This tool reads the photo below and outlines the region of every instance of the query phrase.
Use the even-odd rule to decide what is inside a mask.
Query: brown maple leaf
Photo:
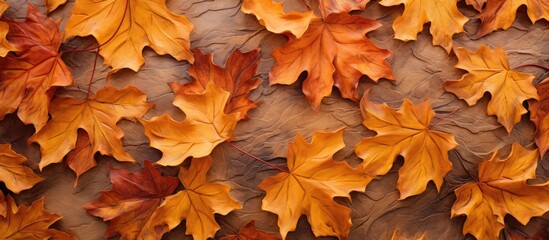
[[[69,69],[62,60],[58,50],[62,40],[62,34],[59,30],[59,23],[43,15],[37,7],[29,4],[27,18],[24,22],[8,19],[7,23],[10,29],[7,38],[18,50],[10,53],[4,58],[0,58],[0,103],[0,121],[7,114],[14,112],[18,109],[18,117],[26,124],[32,123],[37,131],[41,129],[48,119],[48,108],[56,86],[70,86],[73,82],[73,78]]]
[[[528,99],[539,99],[536,90],[532,82],[534,76],[530,74],[524,73],[510,69],[506,53],[501,46],[491,50],[488,46],[481,45],[476,52],[470,52],[466,49],[457,47],[454,51],[459,60],[456,67],[470,72],[463,75],[461,79],[452,81],[448,81],[444,83],[445,90],[453,93],[461,99],[465,100],[469,106],[475,105],[478,100],[482,98],[485,92],[491,92],[491,99],[488,104],[487,113],[490,115],[496,115],[498,122],[504,126],[509,134],[512,130],[514,125],[520,121],[521,115],[528,111],[523,107],[522,102]]]
[[[61,162],[64,156],[71,150],[76,148],[76,144],[78,135],[78,129],[85,130],[90,137],[90,143],[93,149],[93,153],[98,152],[102,154],[112,156],[119,161],[131,162],[136,161],[124,150],[121,139],[125,135],[120,128],[115,124],[123,118],[133,120],[142,116],[153,106],[146,103],[146,95],[133,86],[129,86],[119,90],[111,86],[107,86],[99,91],[88,99],[82,100],[68,97],[58,98],[53,101],[50,107],[51,120],[39,131],[29,138],[29,142],[34,142],[39,143],[42,156],[39,166],[42,169],[49,164]]]
[[[4,183],[9,190],[17,194],[24,190],[32,188],[35,184],[42,181],[43,179],[35,174],[29,167],[23,165],[23,163],[27,161],[27,158],[13,151],[10,144],[0,144],[0,182],[4,182]]]
[[[280,240],[280,238],[276,237],[273,236],[266,233],[255,228],[255,222],[256,221],[252,220],[241,228],[237,235],[231,235],[222,237],[218,240]]]
[[[391,6],[405,4],[404,13],[393,22],[393,28],[395,32],[395,38],[405,41],[413,40],[417,40],[417,33],[422,32],[424,24],[430,22],[430,32],[433,36],[432,45],[439,45],[445,49],[448,53],[452,50],[452,38],[454,34],[463,32],[463,26],[469,19],[460,13],[457,7],[457,0],[431,1],[433,0],[383,0],[378,3],[384,6]]]
[[[482,22],[482,23],[476,37],[481,37],[501,28],[505,30],[511,27],[512,24],[515,19],[517,10],[521,5],[527,5],[527,13],[530,19],[534,23],[541,19],[545,19],[549,21],[549,1],[543,0],[486,0],[486,6],[478,16]]]
[[[326,17],[333,13],[349,12],[353,10],[363,10],[366,6],[366,4],[371,0],[318,0],[321,13],[323,17]]]
[[[185,233],[188,235],[192,235],[194,239],[206,239],[214,236],[216,231],[220,229],[214,218],[215,213],[225,215],[234,210],[241,208],[241,205],[232,198],[229,194],[230,186],[221,183],[211,182],[207,182],[206,173],[212,164],[212,160],[209,156],[204,158],[193,158],[189,169],[181,168],[178,176],[185,189],[180,191],[173,195],[167,197],[158,209],[154,213],[151,221],[157,229],[163,226],[162,231],[156,231],[157,239],[166,232],[175,228],[184,220],[186,220]]]
[[[345,239],[348,235],[351,225],[350,213],[352,209],[334,202],[333,197],[345,197],[350,199],[350,191],[363,191],[372,178],[352,168],[345,162],[337,162],[332,159],[333,154],[344,147],[343,138],[343,129],[333,132],[316,132],[313,136],[311,143],[307,143],[301,135],[297,135],[295,141],[289,144],[287,160],[289,172],[283,172],[264,180],[258,187],[267,193],[263,200],[261,209],[278,215],[278,224],[281,236],[285,239],[289,231],[294,231],[301,215],[305,213],[313,231],[316,237],[325,236],[337,236],[341,239]]]
[[[217,86],[213,81],[207,83],[204,93],[188,93],[184,91],[178,91],[173,104],[182,110],[186,115],[186,119],[179,123],[166,114],[147,120],[140,120],[145,129],[145,135],[150,139],[150,146],[160,150],[163,154],[161,159],[156,163],[166,166],[175,166],[180,164],[185,161],[188,157],[203,157],[208,156],[217,145],[231,138],[235,127],[239,117],[239,113],[225,114],[224,110],[230,96],[230,93]]]
[[[380,78],[394,79],[391,69],[385,60],[392,54],[387,50],[377,48],[371,41],[366,38],[365,34],[381,26],[377,21],[343,13],[329,15],[326,19],[314,18],[304,35],[300,39],[290,36],[289,42],[282,46],[275,49],[272,54],[276,61],[275,65],[269,74],[270,84],[293,84],[303,72],[307,70],[307,77],[303,83],[303,91],[314,108],[318,109],[322,99],[331,94],[333,85],[338,87],[344,98],[358,100],[357,89],[359,78],[364,74],[376,81]]]
[[[149,46],[160,55],[169,54],[178,60],[187,60],[193,63],[193,56],[190,50],[190,40],[189,36],[193,26],[186,17],[174,13],[168,10],[164,0],[78,0],[72,10],[72,14],[66,25],[67,37],[93,35],[101,46],[99,53],[104,57],[105,64],[113,67],[113,72],[123,68],[129,68],[136,72],[145,63],[141,52],[145,46]]]
[[[283,2],[273,2],[273,0],[243,0],[241,8],[241,11],[247,14],[252,14],[256,16],[261,25],[265,26],[268,31],[279,34],[284,33],[290,33],[299,38],[304,34],[314,16],[314,11],[308,11],[303,13],[297,12],[293,12],[285,13],[283,9]]]
[[[67,0],[42,0],[43,3],[46,7],[46,11],[49,13],[53,11],[59,7],[60,6],[66,3]]]
[[[133,172],[123,169],[111,169],[109,174],[112,185],[112,189],[107,191],[102,191],[99,198],[89,203],[84,206],[88,213],[109,222],[109,227],[105,235],[108,238],[120,235],[121,239],[157,239],[147,234],[156,230],[147,228],[153,225],[151,217],[163,201],[165,197],[173,193],[179,184],[178,178],[172,177],[166,177],[162,176],[159,170],[154,167],[150,161],[145,161],[143,172]]]
[[[538,147],[541,156],[543,157],[549,149],[549,78],[547,78],[540,83],[536,87],[540,98],[539,101],[529,100],[530,119],[536,126],[535,142]]]
[[[4,22],[0,22],[0,57],[5,57],[8,53],[8,52],[16,50],[8,41],[6,38],[6,36],[8,33],[9,28],[8,24]],[[5,11],[9,8],[9,3],[8,3],[4,0],[0,0],[0,17],[2,16]]]
[[[402,107],[398,110],[391,108],[386,104],[378,104],[369,101],[367,90],[360,104],[362,115],[364,119],[363,124],[369,129],[377,132],[377,136],[364,138],[356,145],[355,152],[363,161],[360,167],[369,175],[383,175],[387,173],[398,155],[404,157],[404,164],[399,170],[399,177],[397,184],[401,199],[422,193],[426,189],[428,182],[432,180],[440,191],[444,176],[453,168],[448,156],[448,152],[457,146],[453,136],[446,133],[430,129],[430,124],[435,114],[431,107],[429,99],[415,105],[407,99],[403,100]]]
[[[499,159],[497,149],[490,159],[481,163],[479,169],[478,182],[467,183],[455,190],[457,198],[451,209],[451,217],[467,215],[462,234],[470,233],[478,239],[499,239],[499,234],[504,225],[504,216],[509,214],[516,218],[521,224],[526,225],[532,216],[540,216],[549,210],[549,182],[533,185],[527,184],[527,180],[535,178],[535,172],[538,160],[537,151],[524,149],[519,143],[514,143],[510,155],[505,159]]]
[[[183,91],[190,93],[200,93],[204,92],[207,84],[211,81],[224,90],[230,93],[230,97],[225,107],[224,112],[228,114],[235,113],[239,114],[238,120],[248,119],[248,111],[258,106],[258,104],[248,98],[249,93],[261,84],[261,80],[255,77],[257,74],[257,68],[259,60],[259,48],[246,53],[236,50],[228,57],[225,69],[213,63],[213,54],[203,54],[198,48],[193,51],[195,61],[189,69],[189,75],[195,80],[187,84],[169,83],[173,90],[177,100],[181,96],[178,92]]]
[[[70,234],[50,228],[53,223],[62,218],[59,215],[50,213],[44,210],[44,197],[36,201],[30,206],[17,206],[11,196],[4,197],[0,191],[0,206],[5,205],[5,215],[0,214],[0,239],[27,240],[41,240],[56,239],[71,240],[76,239]]]

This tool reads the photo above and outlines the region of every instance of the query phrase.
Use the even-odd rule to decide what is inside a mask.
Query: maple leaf
[[[287,161],[289,172],[283,172],[264,180],[258,187],[267,193],[262,202],[262,209],[277,214],[280,233],[285,240],[288,231],[294,231],[299,218],[302,214],[306,214],[315,236],[337,236],[341,239],[346,239],[351,226],[350,209],[333,201],[333,197],[345,197],[350,199],[350,191],[363,191],[372,178],[352,168],[345,162],[335,162],[332,158],[333,154],[344,147],[343,138],[343,129],[333,132],[315,132],[311,143],[307,143],[301,135],[297,135],[295,141],[289,144]]]
[[[174,13],[168,10],[164,0],[78,0],[73,7],[71,16],[67,23],[66,28],[67,37],[93,35],[101,46],[99,53],[105,58],[104,63],[113,67],[113,72],[123,68],[129,68],[136,72],[145,63],[141,52],[145,46],[149,46],[160,55],[169,54],[178,60],[187,60],[192,63],[193,56],[190,50],[190,40],[189,36],[193,26],[186,17]]]
[[[193,158],[188,169],[181,167],[178,176],[185,189],[180,191],[173,195],[166,197],[165,201],[158,208],[151,217],[156,226],[167,226],[167,228],[162,228],[162,232],[156,234],[162,235],[165,232],[173,229],[179,225],[181,221],[186,220],[186,235],[192,235],[194,239],[206,239],[210,237],[214,237],[216,231],[220,229],[214,218],[215,213],[225,215],[234,210],[241,208],[240,204],[235,201],[229,194],[230,186],[224,184],[206,181],[206,173],[212,164],[212,160],[209,156],[204,158]]]
[[[175,166],[181,164],[186,159],[191,156],[196,158],[208,156],[215,146],[231,138],[240,114],[225,114],[224,110],[231,93],[223,90],[211,81],[207,83],[204,93],[188,93],[184,91],[178,91],[173,104],[182,110],[186,115],[186,119],[182,122],[177,122],[166,114],[159,117],[155,117],[150,120],[140,120],[145,129],[145,135],[150,139],[150,146],[160,150],[163,154],[161,159],[156,163],[166,166]]]
[[[241,8],[241,11],[247,14],[252,14],[256,16],[261,25],[265,26],[268,31],[279,34],[288,32],[299,38],[304,34],[314,16],[314,11],[308,11],[303,13],[295,12],[284,13],[283,8],[283,3],[279,2],[274,2],[271,0],[243,0]]]
[[[10,29],[7,37],[18,50],[9,54],[4,58],[0,58],[0,100],[0,121],[7,114],[14,112],[18,109],[18,117],[26,124],[32,123],[37,131],[43,127],[48,119],[48,108],[56,86],[72,86],[73,78],[69,68],[64,64],[58,51],[60,45],[62,41],[62,34],[59,30],[59,23],[43,15],[37,7],[29,4],[27,18],[24,22],[8,19],[7,23]]]
[[[74,187],[76,187],[80,176],[97,165],[97,163],[94,158],[95,151],[90,141],[90,139],[87,133],[81,129],[79,129],[75,146],[75,148],[69,152],[66,156],[66,162],[71,169],[76,173],[76,178],[74,183]]]
[[[482,9],[487,0],[466,0],[466,2],[467,4],[472,6],[478,11],[482,11]]]
[[[326,17],[331,14],[334,13],[349,12],[353,10],[363,10],[366,6],[366,4],[371,0],[318,0],[321,13],[323,17]]]
[[[35,184],[42,181],[43,179],[35,174],[29,167],[23,165],[23,163],[27,161],[27,158],[13,151],[10,144],[0,144],[0,182],[4,182],[4,183],[9,190],[17,194],[24,190],[32,188]]]
[[[543,157],[549,148],[549,77],[536,86],[538,93],[540,97],[539,102],[534,100],[529,100],[530,119],[536,126],[535,142],[538,147],[541,156]]]
[[[8,24],[4,22],[0,22],[0,57],[5,57],[8,53],[8,52],[16,50],[8,41],[6,38],[7,33],[8,35],[9,28]],[[0,16],[2,16],[5,11],[9,8],[9,3],[8,3],[4,0],[0,0]]]
[[[451,217],[467,215],[462,234],[470,233],[478,239],[499,239],[499,232],[504,226],[504,218],[506,214],[510,214],[518,220],[521,224],[526,225],[532,216],[540,216],[549,210],[549,182],[542,184],[533,185],[527,184],[526,180],[535,178],[535,170],[537,166],[538,156],[537,151],[524,149],[519,143],[514,143],[507,159],[499,159],[497,149],[490,159],[481,163],[478,172],[478,181],[464,184],[454,191],[457,197],[451,211]]]
[[[47,12],[49,13],[55,10],[56,9],[60,6],[66,3],[67,0],[42,0],[43,3],[46,7]]]
[[[517,9],[522,5],[527,5],[527,13],[530,19],[533,23],[541,19],[549,20],[549,2],[541,0],[486,0],[486,7],[482,10],[478,16],[482,22],[482,23],[476,37],[481,37],[501,28],[505,30],[511,27],[512,24],[515,19]]]
[[[242,53],[237,49],[227,58],[226,68],[222,68],[214,63],[212,54],[203,54],[198,48],[193,51],[195,61],[189,69],[189,75],[195,80],[187,84],[169,83],[174,92],[176,99],[180,98],[179,91],[184,91],[188,93],[200,93],[204,92],[206,85],[211,81],[224,90],[230,93],[230,97],[224,111],[226,114],[239,113],[238,120],[248,119],[248,111],[259,105],[248,98],[249,93],[261,84],[261,80],[257,78],[253,78],[257,75],[257,69],[259,58],[259,49],[254,50],[246,53]]]
[[[357,88],[359,78],[364,74],[376,81],[380,78],[394,79],[391,69],[385,60],[392,54],[387,50],[377,48],[371,41],[366,38],[365,34],[381,26],[377,21],[356,16],[352,16],[346,13],[330,14],[325,20],[318,18],[314,18],[306,32],[300,39],[290,36],[289,42],[282,46],[275,49],[272,54],[276,61],[275,65],[269,74],[270,84],[293,84],[304,70],[309,74],[303,83],[303,91],[314,108],[317,110],[323,97],[330,96],[333,84],[338,87],[343,97],[358,100]]]
[[[463,32],[463,26],[469,19],[460,13],[457,7],[457,0],[434,1],[430,0],[383,0],[378,3],[384,6],[391,6],[404,4],[405,8],[403,13],[400,17],[396,18],[392,25],[395,32],[395,38],[406,42],[410,40],[417,40],[417,34],[423,30],[423,24],[431,22],[430,32],[433,37],[432,44],[442,46],[448,53],[452,50],[452,38],[454,34]]]
[[[509,134],[512,130],[514,125],[520,121],[521,115],[528,111],[521,105],[523,101],[529,99],[539,99],[532,81],[535,77],[530,74],[520,72],[510,69],[508,60],[505,51],[500,47],[492,49],[482,44],[477,51],[473,53],[463,48],[456,48],[454,51],[459,61],[456,67],[470,72],[463,75],[460,80],[448,81],[444,83],[445,90],[453,93],[461,99],[465,100],[469,106],[475,105],[483,96],[486,91],[491,92],[492,98],[488,104],[487,114],[497,116],[497,121],[505,127]]]
[[[218,240],[280,240],[280,238],[275,237],[266,233],[255,228],[255,222],[256,221],[252,220],[241,228],[237,235],[231,235],[222,237]]]
[[[147,229],[153,224],[151,216],[161,204],[165,197],[173,193],[179,184],[178,178],[172,177],[165,177],[161,175],[160,171],[153,166],[151,161],[144,161],[144,168],[142,172],[133,172],[123,169],[111,169],[109,174],[112,185],[112,189],[108,191],[102,191],[99,198],[83,206],[91,215],[102,218],[105,221],[110,221],[108,229],[105,236],[107,238],[113,237],[119,234],[122,239],[155,239],[147,235],[150,231],[154,232],[154,229]]]
[[[5,215],[0,215],[0,239],[14,239],[36,240],[59,239],[70,240],[75,239],[72,235],[50,228],[53,223],[62,218],[59,215],[50,213],[44,210],[44,197],[32,203],[30,207],[24,206],[17,206],[14,200],[8,195],[5,199],[0,191],[0,204],[5,206]]]
[[[399,170],[399,178],[397,182],[397,188],[400,193],[400,200],[424,192],[428,183],[432,180],[440,191],[444,176],[453,168],[448,156],[448,152],[457,146],[453,136],[446,133],[430,129],[430,124],[435,114],[431,107],[429,99],[415,105],[407,99],[403,100],[402,107],[398,110],[391,108],[386,104],[378,104],[368,101],[369,90],[365,93],[360,105],[364,120],[363,124],[369,129],[377,132],[377,136],[364,138],[356,145],[355,152],[363,161],[361,167],[368,175],[383,175],[388,172],[397,156],[401,155],[404,159],[404,164]]]
[[[35,142],[39,144],[42,156],[39,166],[41,170],[49,164],[61,162],[63,158],[68,152],[76,147],[78,128],[86,131],[90,137],[90,144],[92,145],[93,153],[98,152],[104,155],[109,155],[120,161],[132,162],[136,160],[124,151],[121,140],[124,134],[120,128],[115,124],[123,118],[133,120],[142,116],[153,106],[146,103],[146,95],[133,86],[129,86],[119,90],[111,86],[107,86],[99,91],[88,99],[82,100],[68,97],[58,98],[53,101],[50,107],[51,120],[39,131],[29,138],[29,142]]]

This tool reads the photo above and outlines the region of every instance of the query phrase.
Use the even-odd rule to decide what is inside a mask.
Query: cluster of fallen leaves
[[[241,204],[230,196],[230,185],[207,180],[207,172],[215,161],[209,155],[217,145],[235,138],[234,129],[239,122],[249,120],[248,112],[259,105],[247,96],[262,83],[256,76],[260,50],[243,53],[236,49],[229,57],[224,68],[214,64],[212,55],[190,48],[189,36],[194,26],[185,17],[169,11],[163,0],[148,1],[142,0],[77,0],[64,32],[60,32],[59,21],[54,21],[33,5],[28,5],[28,17],[23,21],[3,17],[0,26],[0,118],[15,112],[23,123],[33,125],[36,132],[27,141],[40,145],[41,157],[38,168],[65,161],[78,177],[97,165],[93,155],[98,152],[122,162],[136,162],[125,150],[121,140],[125,134],[116,124],[122,119],[141,122],[152,147],[162,151],[162,158],[155,163],[146,161],[142,172],[110,169],[112,189],[101,192],[98,198],[84,206],[88,213],[110,223],[106,236],[127,239],[158,239],[185,221],[187,234],[198,240],[213,237],[220,228],[215,219],[215,213],[225,215],[241,208]],[[398,155],[404,158],[396,186],[402,199],[423,193],[431,180],[440,191],[445,176],[454,169],[447,153],[458,146],[451,134],[431,129],[435,115],[428,99],[416,104],[405,98],[399,110],[370,100],[366,91],[359,104],[365,126],[378,134],[364,139],[355,146],[355,152],[364,162],[353,168],[344,161],[335,161],[332,156],[344,146],[342,129],[331,132],[316,132],[309,143],[300,134],[289,144],[286,170],[265,179],[258,187],[265,192],[261,208],[277,215],[281,238],[294,230],[301,215],[306,215],[315,236],[335,236],[346,239],[351,227],[350,208],[335,201],[335,197],[349,197],[352,191],[364,192],[372,178],[387,174]],[[457,0],[440,1],[422,0],[381,0],[380,5],[388,6],[404,4],[404,12],[393,23],[395,38],[404,41],[414,40],[428,21],[434,44],[458,56],[457,68],[467,71],[461,79],[445,81],[444,88],[473,106],[487,91],[492,95],[486,113],[494,116],[509,133],[528,111],[522,104],[528,99],[530,119],[537,127],[535,139],[538,149],[526,149],[516,142],[507,158],[501,159],[497,151],[478,166],[478,179],[454,190],[457,198],[451,210],[451,217],[467,215],[463,230],[479,239],[497,239],[508,213],[523,224],[549,210],[549,183],[528,184],[527,180],[534,179],[537,164],[549,148],[549,78],[534,86],[533,75],[510,69],[504,48],[483,46],[474,51],[452,47],[452,36],[461,32],[468,19],[457,10]],[[392,53],[378,47],[364,35],[381,26],[377,21],[349,14],[353,10],[364,10],[369,0],[317,0],[315,7],[305,12],[284,12],[282,3],[269,0],[243,0],[241,10],[256,17],[270,32],[287,35],[288,42],[271,52],[276,62],[269,74],[270,84],[294,84],[303,72],[307,73],[303,85],[303,92],[315,110],[319,110],[323,98],[330,95],[333,85],[339,89],[343,97],[356,101],[360,99],[357,89],[359,80],[364,74],[373,81],[395,79],[387,60]],[[182,122],[166,114],[148,119],[141,118],[154,106],[148,103],[146,94],[131,85],[121,89],[108,85],[83,99],[56,95],[57,89],[73,85],[73,76],[61,57],[68,52],[58,51],[65,38],[91,36],[97,40],[97,50],[114,74],[124,67],[137,72],[144,63],[142,51],[146,45],[159,54],[168,54],[179,60],[189,60],[191,83],[170,83],[175,96],[173,104],[187,116]],[[0,239],[72,239],[71,234],[50,228],[61,216],[45,211],[43,198],[28,206],[17,206],[12,197],[0,192]],[[477,38],[496,30],[509,28],[520,5],[527,5],[530,20],[549,19],[549,4],[543,1],[499,0],[467,0],[479,13],[481,24]],[[25,165],[26,158],[12,150],[10,144],[0,144],[0,179],[13,194],[30,189],[43,179]],[[221,239],[279,239],[258,230],[251,221],[236,234]],[[162,166],[179,166],[179,177],[163,176],[155,164]],[[65,1],[45,1],[48,13]],[[8,8],[8,2],[0,0],[0,15]]]

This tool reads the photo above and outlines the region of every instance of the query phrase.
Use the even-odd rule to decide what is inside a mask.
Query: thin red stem
[[[282,172],[289,173],[289,171],[272,164],[244,150],[229,142],[224,142],[226,143],[230,146],[243,153],[248,156],[273,168]]]
[[[91,91],[91,87],[93,80],[97,65],[97,60],[99,55],[98,50],[99,52],[99,47],[97,47],[97,50],[95,55],[93,67],[91,75],[88,86],[87,91],[87,97],[88,99]]]
[[[457,108],[449,113],[445,115],[439,119],[435,122],[430,124],[430,125],[429,129],[430,128],[436,125],[450,116],[454,114],[461,109],[460,108],[460,107]]]
[[[545,66],[537,64],[522,64],[524,65],[520,65],[514,68],[515,69],[525,67],[536,67],[541,68],[547,71],[549,71],[549,67],[547,66]]]

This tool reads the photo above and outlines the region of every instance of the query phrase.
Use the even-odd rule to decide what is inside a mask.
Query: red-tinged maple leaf
[[[75,148],[69,152],[66,156],[66,162],[69,167],[75,172],[76,176],[74,184],[75,188],[76,187],[80,176],[97,165],[97,163],[94,158],[95,152],[92,145],[90,141],[89,135],[83,130],[79,128],[78,132]]]
[[[9,190],[17,194],[24,190],[32,188],[35,184],[42,181],[43,179],[35,174],[29,167],[23,165],[23,163],[27,161],[27,158],[13,151],[10,144],[0,144],[0,182],[4,182],[4,183]]]
[[[48,119],[48,108],[56,86],[70,86],[73,82],[73,78],[69,69],[62,60],[58,50],[62,40],[62,34],[59,30],[59,23],[43,15],[37,7],[29,4],[27,18],[24,22],[9,19],[6,21],[10,28],[7,38],[18,50],[10,53],[4,58],[0,58],[0,106],[0,121],[7,114],[14,112],[18,109],[18,117],[26,124],[33,124],[37,132],[43,127]]]
[[[538,148],[542,158],[549,149],[549,78],[547,78],[536,86],[538,94],[540,98],[539,101],[533,100],[529,100],[530,119],[536,126],[535,141]]]
[[[239,231],[237,235],[231,235],[222,237],[218,240],[280,240],[280,238],[272,236],[272,235],[266,233],[255,228],[255,221],[253,220],[243,226]]]
[[[381,26],[377,21],[343,13],[329,15],[326,19],[314,18],[304,35],[298,39],[292,36],[286,44],[275,49],[272,54],[276,61],[275,65],[269,75],[271,85],[276,84],[293,84],[303,72],[307,71],[307,77],[303,83],[303,91],[314,108],[318,109],[322,99],[330,94],[334,85],[338,87],[343,97],[354,100],[358,100],[357,88],[359,79],[363,74],[375,81],[381,78],[394,79],[391,69],[385,60],[392,54],[387,50],[377,48],[370,40],[366,38],[365,34]]]
[[[259,104],[247,98],[251,91],[255,89],[261,84],[261,80],[255,77],[257,74],[257,68],[259,60],[259,48],[246,53],[241,53],[238,49],[233,52],[227,60],[225,69],[213,63],[213,54],[203,54],[198,48],[193,51],[195,61],[189,69],[189,74],[193,77],[194,81],[186,84],[170,83],[177,99],[181,97],[179,93],[181,91],[198,94],[204,92],[207,84],[211,81],[224,90],[230,93],[229,99],[225,107],[225,114],[239,113],[238,120],[248,119],[248,111],[258,106]]]
[[[145,161],[143,172],[133,172],[123,169],[111,169],[109,174],[112,185],[112,189],[107,191],[102,191],[99,198],[83,206],[91,215],[102,218],[105,221],[109,221],[109,228],[104,236],[107,238],[120,235],[121,239],[155,239],[148,235],[144,235],[149,231],[154,232],[154,229],[145,229],[153,225],[151,217],[163,201],[165,197],[173,193],[179,184],[178,178],[172,177],[166,177],[162,176],[159,170],[154,167],[150,161]]]

